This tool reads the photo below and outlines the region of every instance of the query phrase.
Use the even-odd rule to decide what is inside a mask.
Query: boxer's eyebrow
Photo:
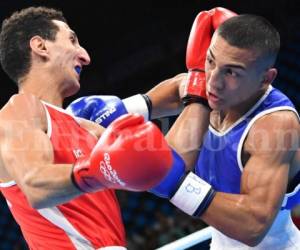
[[[245,66],[241,64],[235,63],[231,63],[223,65],[225,67],[235,68],[243,70],[246,70]],[[215,60],[215,56],[211,50],[210,48],[208,51],[208,52],[210,56],[213,60]]]
[[[78,38],[76,34],[73,30],[70,30],[70,34],[77,40],[78,40]]]

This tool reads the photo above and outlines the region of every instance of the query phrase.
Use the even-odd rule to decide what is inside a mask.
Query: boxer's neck
[[[62,107],[64,98],[65,98],[64,94],[64,87],[63,89],[64,84],[59,82],[55,79],[50,77],[47,77],[47,74],[41,74],[36,75],[32,73],[30,73],[23,79],[19,85],[19,93],[29,93],[34,95],[39,99],[57,106]]]

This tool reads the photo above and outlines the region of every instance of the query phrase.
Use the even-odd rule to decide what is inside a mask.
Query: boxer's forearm
[[[209,123],[209,117],[210,111],[204,106],[197,103],[186,106],[175,122],[166,136],[168,142],[181,156],[184,160],[186,164],[188,170],[192,170],[198,156],[201,145],[202,145],[203,137],[207,130]]]
[[[50,207],[55,206],[69,201],[77,197],[82,194],[74,185],[71,180],[72,164],[43,164],[43,166],[32,164],[31,166],[31,170],[27,172],[22,181],[17,183],[25,194],[27,199],[31,206],[38,209]]]
[[[147,93],[152,102],[152,111],[151,118],[154,119],[162,117],[177,115],[181,112],[183,107],[180,96],[180,87],[186,78],[186,74],[184,73],[171,78],[166,80],[162,82],[153,88],[149,91]]]

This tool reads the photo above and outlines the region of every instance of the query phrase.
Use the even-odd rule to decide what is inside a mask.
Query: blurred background
[[[0,22],[14,11],[25,7],[42,5],[61,9],[67,19],[70,26],[77,33],[80,43],[90,54],[92,61],[91,65],[83,69],[81,80],[81,90],[77,95],[67,99],[65,105],[80,96],[96,94],[116,95],[122,98],[135,94],[145,92],[163,80],[185,71],[185,52],[188,36],[194,19],[199,11],[219,6],[227,8],[240,14],[245,13],[257,14],[265,17],[281,32],[282,46],[277,63],[279,74],[273,85],[286,93],[294,102],[299,112],[300,102],[300,97],[298,93],[300,89],[300,8],[295,0],[259,1],[217,1],[189,0],[157,1],[153,0],[135,1],[62,1],[46,0],[34,1],[0,0]],[[118,192],[127,233],[128,249],[153,249],[205,227],[201,221],[188,217],[175,208],[166,201],[155,197],[147,193]],[[4,198],[0,194],[0,250],[20,250],[27,249],[18,227],[13,220],[9,212]],[[0,107],[4,105],[13,93],[17,91],[15,84],[0,69]],[[158,124],[165,124],[164,129],[177,117],[173,118],[157,121]],[[299,223],[300,213],[295,209],[294,218]],[[194,248],[206,250],[208,242]]]

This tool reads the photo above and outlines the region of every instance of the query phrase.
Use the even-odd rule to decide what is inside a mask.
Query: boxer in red
[[[12,96],[0,112],[0,188],[15,219],[19,224],[30,249],[36,250],[47,249],[126,249],[124,228],[121,219],[119,206],[113,189],[120,189],[138,191],[145,191],[155,186],[165,177],[172,165],[172,153],[158,128],[151,122],[144,122],[144,117],[137,115],[126,115],[113,122],[106,130],[98,124],[82,119],[76,118],[63,110],[62,105],[64,98],[74,94],[80,89],[79,81],[82,67],[89,64],[90,58],[86,50],[80,46],[75,32],[71,30],[61,12],[53,9],[42,7],[32,7],[14,13],[3,22],[0,37],[0,58],[3,69],[18,86],[19,92]],[[146,144],[151,137],[151,145]]]

